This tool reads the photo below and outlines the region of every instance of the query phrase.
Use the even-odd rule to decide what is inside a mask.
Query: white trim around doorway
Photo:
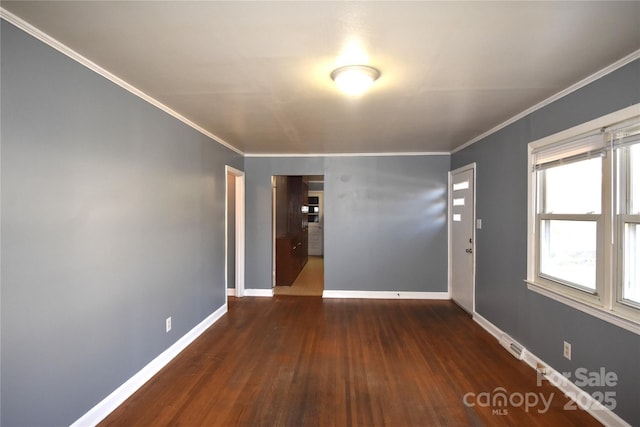
[[[471,315],[475,314],[476,302],[475,294],[476,286],[476,255],[477,231],[479,223],[477,217],[476,209],[477,203],[477,178],[476,163],[474,162],[458,168],[454,170],[449,171],[447,189],[448,194],[447,213],[447,231],[448,249],[447,253],[448,259],[448,271],[447,276],[448,290],[448,294],[452,296],[452,236],[451,223],[452,201],[452,175],[471,169],[473,173],[473,261],[472,284],[472,311]]]
[[[235,288],[233,291],[234,296],[242,298],[245,294],[245,202],[245,177],[244,172],[227,165],[225,165],[225,296],[229,296],[228,281],[228,211],[229,211],[227,190],[228,186],[227,178],[229,174],[235,177],[235,278]]]

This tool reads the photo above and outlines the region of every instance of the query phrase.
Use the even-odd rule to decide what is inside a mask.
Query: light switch
[[[478,229],[482,229],[482,221],[481,219],[477,219],[476,222],[476,228]]]

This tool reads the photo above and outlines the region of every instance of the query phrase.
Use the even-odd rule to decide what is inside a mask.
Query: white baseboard
[[[448,292],[406,292],[402,291],[398,292],[390,291],[360,291],[338,290],[323,290],[323,298],[349,298],[372,299],[419,299],[442,300],[447,300],[451,297]],[[245,289],[244,296],[265,297],[273,297],[273,289]],[[229,288],[227,291],[229,296],[235,296],[235,289]]]
[[[408,292],[402,291],[398,292],[392,291],[362,291],[340,290],[323,290],[323,298],[349,298],[372,299],[418,299],[441,300],[449,300],[450,296],[448,292]],[[245,289],[244,296],[263,297],[273,297],[273,289]],[[235,288],[227,288],[227,295],[231,296],[235,296]]]
[[[197,325],[128,380],[72,424],[71,427],[78,427],[95,426],[105,418],[141,387],[165,366],[209,327],[222,317],[227,311],[227,304],[226,303]]]
[[[234,288],[227,288],[227,296],[236,296],[236,289]]]
[[[501,338],[504,332],[498,328],[486,319],[477,313],[473,313],[473,320],[475,321],[499,341]]]
[[[610,427],[631,427],[631,425],[609,409],[604,406],[589,394],[577,386],[571,381],[529,351],[525,351],[524,360],[534,371],[539,364],[545,365],[546,373],[544,376],[549,382],[560,390],[569,398],[576,403],[577,406],[584,410],[603,425]]]
[[[361,291],[339,290],[323,290],[323,298],[349,298],[372,299],[418,299],[441,300],[447,300],[451,298],[448,292],[421,292],[389,291]]]
[[[263,297],[273,297],[273,290],[271,289],[245,289],[244,292],[244,296]]]
[[[550,383],[561,391],[579,407],[584,410],[603,425],[611,427],[630,427],[632,426],[612,411],[604,406],[589,394],[574,384],[559,372],[549,366],[550,365],[539,358],[525,348],[523,357],[523,361],[536,372],[539,364],[544,366],[546,372],[544,376]],[[474,313],[473,318],[476,322],[499,341],[504,332],[479,314]]]

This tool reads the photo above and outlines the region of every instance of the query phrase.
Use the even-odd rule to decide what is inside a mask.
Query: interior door
[[[474,227],[475,219],[474,180],[475,170],[472,164],[471,166],[451,172],[450,186],[449,190],[450,198],[450,228],[451,232],[450,257],[451,296],[454,302],[470,313],[474,313],[474,276],[475,260]]]

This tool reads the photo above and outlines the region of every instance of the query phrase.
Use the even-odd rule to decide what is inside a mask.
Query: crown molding
[[[368,152],[370,153],[307,153],[309,154],[300,153],[245,153],[245,158],[282,158],[305,157],[387,157],[410,156],[448,156],[452,153],[446,152],[386,152],[374,153]]]
[[[307,154],[285,153],[278,154],[270,153],[245,153],[223,139],[219,137],[132,85],[42,31],[0,6],[0,18],[14,25],[42,42],[86,67],[163,111],[223,146],[247,158],[258,157],[367,157],[451,155],[491,135],[513,123],[571,93],[640,58],[640,49],[635,51],[601,70],[544,100],[448,152],[393,152],[371,153],[311,153]]]
[[[163,111],[216,142],[237,153],[244,156],[243,152],[221,138],[213,134],[174,110],[132,85],[80,54],[64,44],[5,9],[0,6],[0,18],[12,24],[37,39],[96,73]]]
[[[639,49],[591,75],[584,79],[555,94],[548,98],[516,115],[491,129],[452,150],[451,155],[491,135],[513,123],[546,106],[587,85],[640,58],[640,49]]]

